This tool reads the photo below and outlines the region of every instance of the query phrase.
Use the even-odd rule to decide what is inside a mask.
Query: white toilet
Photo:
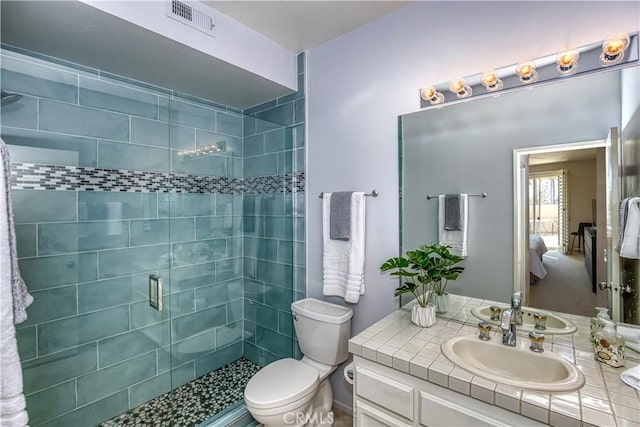
[[[353,312],[350,308],[310,298],[292,302],[291,307],[294,319],[295,332],[304,357],[300,361],[289,358],[276,361],[262,368],[247,384],[244,394],[246,407],[255,419],[266,426],[333,426],[333,414],[331,410],[333,403],[333,394],[328,377],[335,370],[337,366],[348,358],[348,343]]]

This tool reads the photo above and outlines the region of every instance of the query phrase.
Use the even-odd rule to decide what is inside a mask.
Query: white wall
[[[366,272],[367,292],[355,306],[352,333],[356,334],[398,307],[393,295],[394,283],[380,273],[378,267],[386,258],[396,255],[399,241],[398,216],[397,116],[419,109],[418,89],[426,84],[445,81],[457,75],[473,75],[486,68],[506,66],[527,57],[535,58],[556,52],[567,46],[580,46],[604,39],[609,33],[638,31],[639,3],[633,2],[417,2],[370,24],[309,51],[307,59],[308,73],[307,111],[308,119],[307,154],[307,290],[309,296],[320,297],[322,289],[321,206],[316,194],[325,191],[351,190],[366,191],[376,188],[382,196],[367,202],[367,257]],[[350,391],[338,371],[333,378],[335,400],[351,406]]]

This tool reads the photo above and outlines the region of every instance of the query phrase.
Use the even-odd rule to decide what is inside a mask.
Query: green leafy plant
[[[457,266],[464,258],[451,253],[448,246],[437,244],[429,245],[421,245],[418,249],[406,252],[406,257],[396,257],[386,260],[380,267],[381,271],[389,271],[392,276],[400,276],[400,285],[395,290],[394,295],[399,296],[403,294],[410,293],[414,295],[419,305],[425,307],[430,304],[432,296],[436,294],[440,295],[444,294],[448,281],[457,279],[465,267]]]

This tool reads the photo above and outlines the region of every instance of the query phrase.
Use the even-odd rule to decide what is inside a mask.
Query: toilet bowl
[[[298,427],[333,426],[333,414],[331,410],[333,403],[333,395],[328,377],[335,370],[337,366],[348,358],[348,343],[352,313],[350,308],[309,298],[292,303],[295,331],[304,357],[300,361],[289,358],[276,361],[262,368],[248,383],[244,393],[246,407],[255,419],[266,426],[293,426]]]

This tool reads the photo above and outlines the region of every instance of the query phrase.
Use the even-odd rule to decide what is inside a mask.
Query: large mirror
[[[620,170],[620,198],[637,195],[640,163],[640,127],[638,89],[640,85],[640,72],[637,66],[569,78],[552,83],[432,108],[401,116],[401,253],[438,240],[438,198],[427,199],[428,195],[464,193],[471,195],[487,193],[488,197],[468,197],[467,256],[464,262],[465,272],[446,289],[455,294],[506,302],[514,289],[530,288],[527,297],[539,308],[584,315],[593,315],[595,305],[607,305],[609,290],[601,290],[593,283],[606,282],[605,250],[607,242],[606,187],[607,137],[612,128],[617,129],[622,146],[622,160],[610,159]],[[622,282],[634,289],[623,298],[635,295],[635,303],[627,303],[628,315],[622,314],[623,320],[637,324],[638,260],[621,262]],[[538,257],[547,274],[528,275],[525,284],[515,274],[518,265],[529,270],[534,265],[529,256]],[[525,214],[515,219],[517,190],[514,186],[514,176],[523,173],[522,202]],[[518,227],[537,237],[547,249],[530,249],[527,236],[516,236]],[[527,242],[526,257],[517,260],[517,239]]]

